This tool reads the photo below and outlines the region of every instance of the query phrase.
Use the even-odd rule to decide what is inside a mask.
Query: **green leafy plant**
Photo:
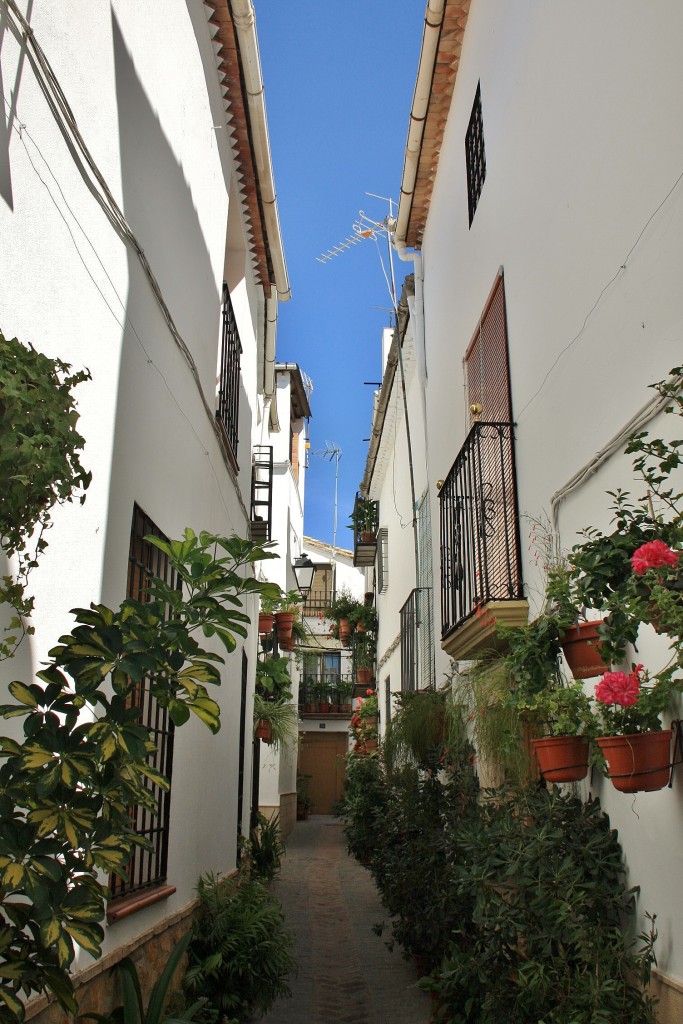
[[[123,960],[118,967],[123,993],[123,1003],[109,1014],[87,1013],[79,1016],[78,1021],[92,1020],[100,1024],[183,1024],[194,1020],[206,1002],[204,998],[198,1000],[180,1014],[167,1011],[167,1006],[174,977],[186,952],[193,933],[188,932],[181,939],[172,951],[159,978],[153,988],[145,1008],[139,976],[134,962],[128,957]]]
[[[379,511],[377,502],[358,494],[355,500],[354,509],[349,518],[351,521],[347,528],[353,531],[356,536],[362,533],[369,533],[376,534],[379,526]]]
[[[532,696],[523,696],[518,690],[511,690],[509,697],[510,703],[518,713],[524,713],[551,736],[561,736],[582,735],[589,737],[596,735],[598,727],[597,719],[593,713],[593,704],[590,697],[584,692],[583,684],[579,681],[569,684],[550,687]]]
[[[675,694],[680,693],[683,688],[683,680],[668,672],[654,679],[652,685],[648,686],[649,677],[642,665],[637,665],[630,673],[620,672],[606,672],[595,688],[595,704],[598,712],[597,723],[601,735],[607,736],[636,734],[645,732],[660,731],[662,727],[661,715],[669,709]]]
[[[376,609],[373,605],[359,604],[349,614],[349,620],[357,631],[359,626],[369,633],[376,634],[378,629],[378,614]]]
[[[24,718],[24,741],[0,737],[0,887],[2,930],[0,998],[11,1019],[23,1019],[23,1005],[18,995],[49,989],[70,1013],[76,1010],[69,973],[76,943],[96,958],[100,956],[107,891],[101,873],[124,876],[133,845],[145,843],[133,830],[130,809],[136,805],[156,810],[145,781],[167,789],[168,783],[147,761],[153,747],[147,729],[138,724],[139,711],[131,698],[144,677],[160,707],[167,707],[176,726],[181,726],[194,714],[214,732],[220,728],[219,709],[206,687],[220,684],[221,655],[203,649],[195,635],[218,638],[228,653],[236,648],[236,636],[246,636],[249,618],[242,609],[244,598],[269,586],[243,574],[246,568],[274,554],[249,541],[186,530],[182,541],[147,540],[165,551],[184,589],[178,591],[159,579],[150,583],[148,604],[126,599],[117,611],[98,604],[75,612],[77,625],[52,649],[36,683],[12,682],[9,687],[13,702],[0,706],[4,718]]]
[[[0,660],[10,657],[27,631],[33,632],[24,621],[32,612],[35,600],[26,593],[28,576],[47,546],[46,533],[50,526],[51,512],[55,504],[72,501],[76,494],[83,503],[92,476],[80,463],[80,454],[86,442],[76,429],[78,419],[72,389],[91,378],[87,370],[71,373],[69,364],[46,356],[14,338],[9,340],[0,333],[0,478],[3,484],[0,499],[0,544],[7,558],[16,557],[15,576],[6,575],[0,579],[0,603],[7,603],[13,610],[5,636],[0,639]]]
[[[251,831],[248,849],[248,853],[252,877],[266,881],[271,881],[280,870],[282,856],[285,852],[285,846],[281,838],[280,821],[278,813],[269,818],[259,813],[257,819],[256,825]]]
[[[634,916],[636,890],[625,887],[621,852],[616,835],[596,800],[586,802],[539,788],[520,791],[501,790],[479,807],[478,814],[465,820],[458,836],[460,856],[453,898],[473,907],[471,913],[455,920],[445,944],[442,966],[421,984],[431,990],[440,1008],[435,1019],[454,1024],[528,1024],[542,1021],[551,1024],[653,1024],[652,1000],[644,995],[654,958],[654,930],[635,939],[624,923]]]
[[[289,660],[285,657],[269,657],[259,659],[256,666],[256,692],[262,696],[275,700],[282,698],[288,700],[292,700],[291,679],[289,672]]]
[[[270,724],[273,745],[277,750],[280,746],[289,744],[296,740],[298,733],[298,710],[287,698],[280,698],[276,700],[269,700],[256,692],[254,699],[253,721],[255,730],[261,722]]]
[[[354,652],[356,667],[362,669],[367,668],[374,669],[376,654],[376,641],[366,633],[357,637],[354,643]]]
[[[333,620],[338,624],[340,619],[350,619],[351,614],[355,612],[361,606],[361,602],[356,599],[347,588],[342,587],[325,611],[325,617]]]
[[[450,688],[439,689],[431,688],[422,691],[406,692],[398,695],[396,712],[388,723],[384,743],[384,755],[388,768],[392,770],[403,764],[412,764],[431,772],[437,771],[443,763],[443,755],[445,750],[454,756],[467,742],[461,707],[454,701]]]
[[[265,1014],[277,998],[291,995],[288,980],[296,971],[296,963],[291,954],[292,938],[285,929],[282,909],[269,895],[261,882],[243,879],[224,879],[214,875],[208,875],[199,880],[198,889],[200,903],[188,952],[189,965],[184,984],[190,996],[202,995],[221,1014],[243,1021],[250,1019],[253,1013]]]

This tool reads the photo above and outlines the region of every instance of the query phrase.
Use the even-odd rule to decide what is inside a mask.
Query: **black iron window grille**
[[[433,630],[431,619],[431,590],[427,588],[415,588],[412,592],[400,611],[401,680],[401,688],[403,692],[421,689],[433,682],[424,669],[431,659],[427,657],[428,649],[432,642]]]
[[[384,527],[379,529],[377,542],[378,546],[377,568],[378,578],[378,591],[383,594],[388,590],[389,580],[388,545],[388,529]]]
[[[233,456],[237,458],[239,406],[240,364],[242,348],[227,284],[223,283],[222,316],[221,361],[219,384],[217,417],[223,428]]]
[[[480,83],[478,83],[469,123],[465,138],[468,199],[469,223],[471,227],[482,189],[486,174],[486,163],[484,141]]]
[[[442,640],[492,600],[523,600],[523,592],[514,453],[514,436],[513,423],[483,423],[473,426],[439,493],[440,511]]]
[[[134,847],[127,869],[128,880],[112,875],[109,882],[112,899],[123,897],[158,886],[166,881],[170,825],[170,789],[165,791],[147,779],[145,786],[152,793],[156,806],[156,813],[143,806],[135,806],[131,812],[132,823],[136,832],[148,842],[149,848]],[[136,504],[134,508],[129,552],[127,597],[143,602],[147,600],[147,584],[152,577],[162,578],[172,587],[181,585],[165,554],[144,539],[148,534],[167,540],[165,536]],[[134,690],[130,705],[140,708],[139,723],[147,728],[156,748],[148,757],[149,764],[171,781],[173,755],[174,727],[166,709],[160,707],[150,692],[149,679],[143,679]]]

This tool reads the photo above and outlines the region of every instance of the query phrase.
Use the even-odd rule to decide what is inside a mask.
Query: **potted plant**
[[[663,672],[649,685],[650,680],[642,665],[635,665],[630,673],[620,672],[606,672],[594,690],[600,733],[597,742],[605,758],[610,779],[617,790],[627,793],[659,790],[668,784],[671,770],[670,753],[672,730],[662,728],[661,716],[668,708],[674,695],[683,689],[683,680],[674,678],[675,665]]]
[[[313,805],[313,802],[309,792],[309,786],[312,775],[297,773],[297,820],[307,820]]]
[[[280,746],[294,741],[298,734],[298,717],[297,710],[291,702],[284,698],[272,700],[256,692],[254,698],[254,738],[263,739],[266,743],[274,745],[276,749]]]
[[[291,639],[292,635],[292,625],[295,618],[298,618],[302,599],[300,593],[294,589],[282,594],[275,612],[275,620],[277,628],[278,643],[283,646],[282,642]]]
[[[315,694],[315,687],[314,678],[310,675],[306,675],[302,684],[300,693],[301,695],[301,702],[303,706],[303,712],[306,714],[314,714],[317,710],[317,700]]]
[[[275,612],[279,605],[281,599],[282,593],[279,587],[272,585],[275,588],[273,593],[269,595],[261,594],[260,604],[258,633],[262,636],[272,633],[275,617]]]
[[[590,678],[601,674],[608,666],[603,657],[602,636],[603,619],[588,620],[585,613],[585,595],[580,593],[577,581],[577,569],[564,565],[554,565],[549,569],[546,593],[547,617],[558,630],[558,640],[572,676],[576,679]]]
[[[350,615],[360,606],[360,602],[355,598],[347,588],[342,587],[334,599],[325,611],[325,617],[332,619],[336,627],[337,637],[343,645],[347,644],[352,632],[351,628]]]
[[[542,774],[547,781],[556,783],[578,781],[585,777],[588,770],[589,740],[595,732],[595,719],[592,713],[591,698],[584,692],[582,682],[574,682],[567,685],[550,685],[535,695],[521,696],[513,690],[510,696],[511,701],[518,711],[547,731],[548,735],[531,739],[531,743]]]
[[[284,657],[267,657],[258,660],[256,667],[256,693],[273,700],[283,699],[292,700],[291,679],[289,673],[289,666],[288,659]]]
[[[355,646],[356,677],[359,685],[364,685],[370,682],[373,677],[375,660],[376,646],[375,642],[368,636],[357,642]]]
[[[349,714],[352,708],[351,699],[353,691],[353,683],[347,680],[340,680],[337,684],[337,689],[339,704],[339,711],[343,714]]]
[[[346,527],[353,531],[356,538],[362,543],[371,543],[375,540],[378,528],[378,503],[373,500],[358,494],[355,501],[354,510],[350,515],[351,523]]]
[[[371,752],[377,748],[378,738],[378,719],[379,711],[377,694],[369,688],[357,711],[358,723],[358,741],[363,749],[367,752]]]
[[[357,634],[369,633],[376,635],[378,627],[378,616],[376,608],[372,606],[364,604],[359,604],[358,607],[353,609],[349,614],[349,619]]]
[[[324,680],[320,680],[315,683],[314,688],[315,699],[318,713],[321,714],[325,714],[329,712],[330,706],[328,700],[328,685]]]

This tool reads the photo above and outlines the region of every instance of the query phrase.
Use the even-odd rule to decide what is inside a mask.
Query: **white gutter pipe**
[[[252,0],[230,0],[239,47],[246,90],[254,154],[267,236],[275,280],[274,285],[277,295],[271,294],[266,300],[264,343],[264,396],[266,400],[272,399],[275,391],[275,362],[278,301],[285,302],[291,298],[291,290],[285,260],[276,196],[266,115],[264,89],[256,30],[255,13]]]
[[[446,4],[446,0],[429,0],[425,13],[425,20],[418,72],[410,115],[409,130],[406,146],[398,212],[396,226],[396,239],[405,242],[415,186],[426,117],[431,92],[436,56]]]

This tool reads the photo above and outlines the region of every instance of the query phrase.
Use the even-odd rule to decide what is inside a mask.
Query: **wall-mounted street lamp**
[[[303,552],[294,562],[292,567],[298,588],[304,601],[308,598],[311,590],[316,567],[305,552]]]

